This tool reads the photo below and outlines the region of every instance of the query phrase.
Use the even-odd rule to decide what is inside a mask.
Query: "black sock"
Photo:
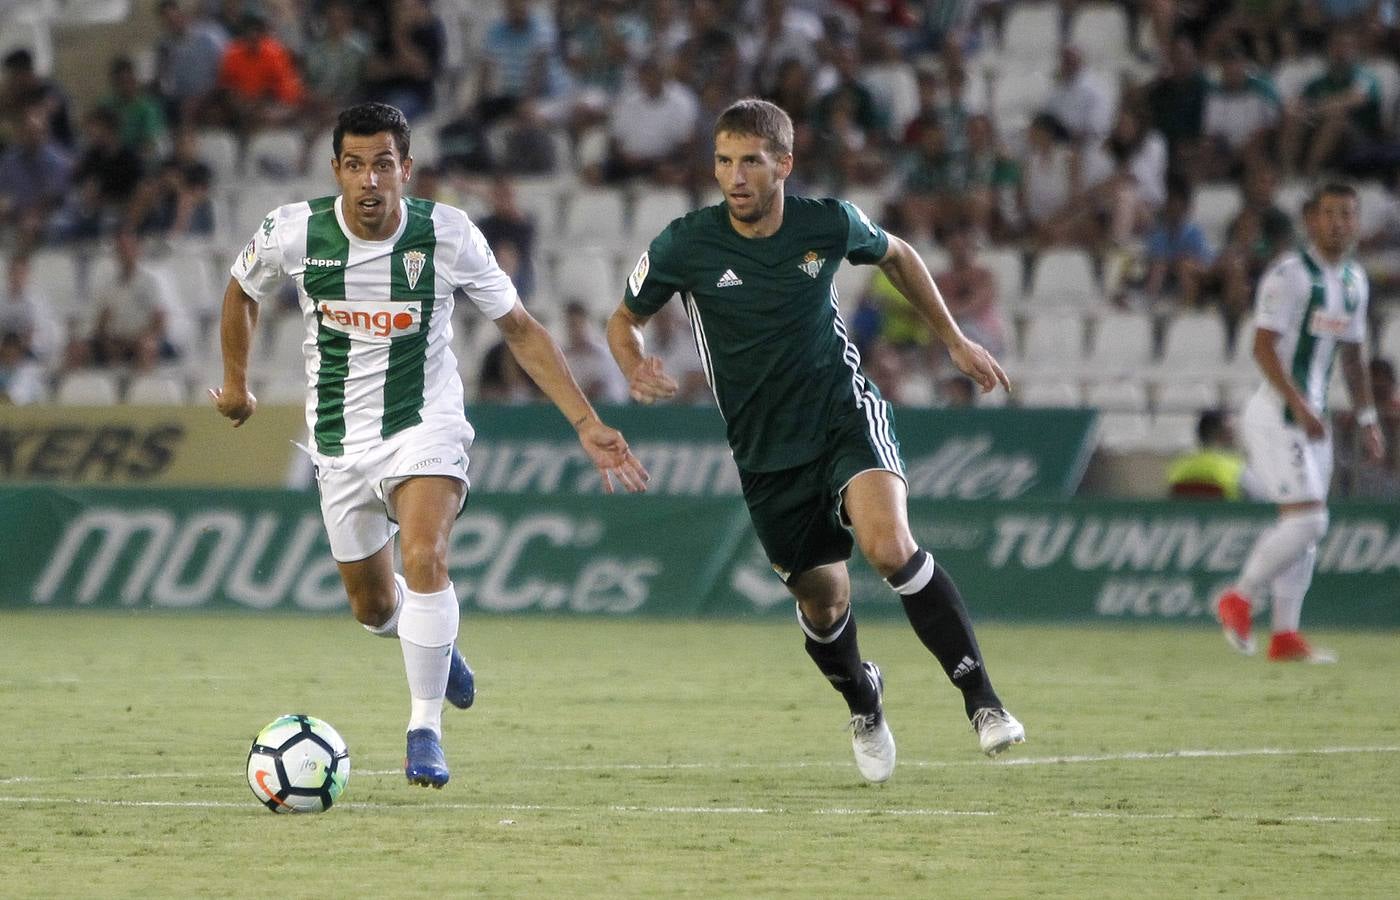
[[[887,582],[899,594],[909,620],[921,642],[933,653],[952,682],[963,694],[969,719],[978,708],[1002,706],[990,683],[964,603],[955,585],[943,569],[936,565],[930,554],[920,548]]]
[[[835,689],[844,697],[852,714],[867,715],[876,711],[879,704],[878,692],[864,672],[857,642],[857,628],[850,606],[840,620],[828,629],[818,629],[804,617],[799,606],[797,613],[800,625],[806,635],[805,650]]]

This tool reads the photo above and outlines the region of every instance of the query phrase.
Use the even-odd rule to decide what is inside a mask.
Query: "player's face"
[[[342,193],[344,213],[347,223],[358,238],[369,240],[383,240],[393,235],[399,225],[401,200],[412,169],[412,157],[400,158],[392,133],[383,132],[373,135],[344,135],[340,157],[331,162]]]
[[[1309,227],[1311,237],[1321,251],[1330,255],[1339,255],[1349,251],[1357,240],[1359,229],[1359,216],[1356,198],[1350,196],[1325,194],[1319,200],[1307,223]]]
[[[784,179],[792,172],[792,157],[790,153],[779,156],[770,151],[765,140],[757,136],[737,135],[724,132],[715,137],[715,177],[724,195],[729,213],[737,221],[750,224],[763,220],[773,209],[774,201],[781,191]]]

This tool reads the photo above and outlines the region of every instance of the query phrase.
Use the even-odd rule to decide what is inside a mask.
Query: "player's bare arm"
[[[1312,440],[1320,440],[1327,434],[1325,425],[1283,366],[1276,349],[1279,333],[1265,328],[1258,328],[1254,335],[1253,356],[1265,378],[1284,400],[1298,424]]]
[[[1384,437],[1379,427],[1366,359],[1360,343],[1344,342],[1339,347],[1343,373],[1353,405],[1357,425],[1360,430],[1363,449],[1371,460],[1380,461],[1384,455],[1385,446]]]
[[[643,492],[650,475],[632,454],[622,434],[603,423],[575,381],[561,350],[545,328],[517,301],[512,310],[495,321],[508,348],[524,370],[574,426],[584,450],[602,475],[605,492],[613,493],[613,477],[629,492]]]
[[[916,309],[947,348],[953,363],[965,374],[976,382],[985,394],[1000,384],[1008,392],[1011,388],[1010,380],[995,358],[983,347],[965,336],[952,316],[923,260],[909,243],[890,233],[888,250],[878,264],[892,284]]]
[[[211,400],[220,414],[232,420],[235,428],[240,426],[256,411],[257,401],[248,386],[247,374],[252,338],[258,315],[258,304],[246,294],[237,281],[231,278],[225,292],[222,310],[220,335],[224,374],[222,387],[209,389]]]
[[[630,395],[636,402],[648,404],[674,396],[678,390],[678,383],[666,373],[660,359],[654,356],[646,356],[642,329],[650,317],[636,314],[623,303],[612,315],[607,324],[607,338],[610,349],[621,370],[628,381]]]

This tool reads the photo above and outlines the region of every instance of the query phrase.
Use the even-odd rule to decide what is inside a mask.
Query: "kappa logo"
[[[810,277],[816,279],[820,272],[825,260],[817,255],[815,251],[808,251],[803,258],[803,262],[798,265],[798,268]]]
[[[423,251],[415,250],[410,250],[402,253],[402,260],[408,284],[410,290],[415,289],[422,273],[426,262],[426,255]]]
[[[743,281],[736,275],[732,269],[726,269],[716,284],[717,287],[730,287],[743,285]]]
[[[335,268],[344,266],[344,261],[340,259],[322,258],[304,257],[302,261],[303,265],[308,268]]]

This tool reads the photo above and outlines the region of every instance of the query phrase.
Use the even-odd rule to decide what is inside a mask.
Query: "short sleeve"
[[[232,265],[230,273],[249,298],[260,302],[275,291],[287,275],[281,241],[282,207],[269,213]]]
[[[846,244],[845,259],[854,264],[876,264],[885,256],[889,246],[888,236],[881,228],[873,223],[865,213],[853,204],[843,200],[837,202],[846,220]]]
[[[1369,298],[1369,285],[1366,275],[1359,267],[1355,267],[1356,287],[1360,298],[1352,312],[1346,331],[1342,335],[1340,339],[1347,342],[1362,343],[1367,341],[1368,321],[1367,309]]]
[[[444,210],[446,215],[458,217],[461,221],[453,223],[461,237],[456,253],[447,272],[443,273],[454,288],[460,288],[467,297],[484,315],[493,320],[504,316],[514,308],[518,298],[516,289],[509,277],[499,266],[482,232],[462,211],[439,205],[437,209]]]
[[[1301,264],[1294,258],[1286,258],[1264,273],[1256,293],[1255,308],[1255,327],[1282,333],[1295,326],[1302,314],[1303,306],[1310,300],[1311,282]]]
[[[650,316],[663,307],[677,291],[683,290],[685,284],[680,257],[685,243],[681,238],[682,220],[674,221],[654,239],[627,278],[624,301],[629,310],[639,315]]]

